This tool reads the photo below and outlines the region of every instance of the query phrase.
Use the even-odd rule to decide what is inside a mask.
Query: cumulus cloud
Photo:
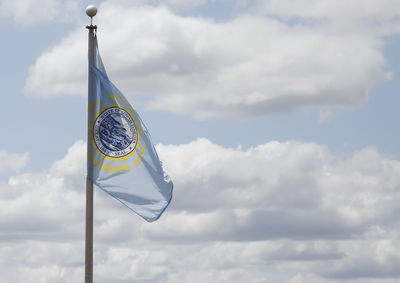
[[[349,29],[337,29],[335,25],[317,21],[313,22],[301,21],[297,24],[274,17],[283,15],[280,9],[267,6],[259,10],[273,16],[266,16],[261,12],[240,15],[226,22],[219,22],[199,17],[180,16],[165,7],[122,4],[114,1],[102,3],[96,21],[99,27],[99,38],[100,50],[111,78],[127,96],[141,95],[149,97],[148,108],[192,115],[199,118],[218,116],[256,116],[297,109],[303,107],[317,107],[329,114],[330,109],[354,107],[363,103],[374,86],[391,76],[385,69],[385,61],[382,52],[383,39],[378,33],[361,24],[351,24]],[[25,88],[26,93],[41,97],[64,95],[85,95],[87,70],[82,67],[87,60],[85,31],[81,27],[72,32],[57,45],[43,53],[30,69]],[[333,18],[332,22],[337,23],[341,20]],[[370,7],[367,1],[364,6]],[[322,18],[327,17],[320,12]]]
[[[322,26],[326,27],[328,32],[338,34],[351,34],[358,35],[362,34],[378,38],[383,38],[391,35],[400,33],[400,10],[395,0],[374,0],[368,1],[356,0],[342,1],[326,0],[322,1],[310,0],[300,0],[295,2],[286,0],[281,1],[273,0],[258,0],[247,4],[256,13],[279,18],[284,21]]]
[[[188,0],[190,1],[184,0],[158,0],[154,1],[148,1],[151,2],[164,5],[168,5],[174,7],[194,7],[199,6],[203,4],[205,4],[209,2],[212,2],[212,0]]]
[[[393,218],[398,212],[396,203],[400,197],[398,180],[392,178],[400,169],[399,163],[385,158],[374,150],[368,148],[356,153],[348,160],[336,160],[324,147],[311,143],[288,142],[284,143],[272,142],[244,151],[219,147],[204,139],[200,139],[193,143],[177,147],[173,146],[161,147],[162,156],[167,160],[180,160],[167,165],[176,186],[175,208],[179,208],[180,212],[170,217],[162,224],[150,228],[149,235],[155,237],[163,230],[163,237],[173,237],[181,232],[188,240],[206,237],[213,239],[222,237],[228,240],[254,240],[280,238],[347,238],[353,235],[361,235],[378,222],[384,225],[390,225],[398,221]],[[173,222],[182,224],[173,226]]]
[[[43,22],[47,22],[56,19],[66,20],[67,19],[76,18],[76,15],[79,14],[79,7],[77,1],[51,0],[41,0],[39,5],[38,1],[30,0],[20,0],[16,1],[12,0],[0,0],[0,16],[5,16],[12,17],[15,22],[22,25],[30,25]]]
[[[332,0],[319,1],[315,0],[299,0],[294,3],[289,0],[285,0],[281,1],[277,0],[259,0],[256,7],[262,12],[267,14],[280,15],[286,17],[296,17],[322,19],[332,19],[353,20],[356,25],[360,19],[371,20],[377,20],[378,22],[394,20],[399,17],[400,9],[396,4],[396,0],[372,0],[367,3],[362,0],[351,0],[344,2]],[[373,24],[377,24],[377,22],[370,22]]]
[[[246,149],[221,147],[203,138],[187,144],[157,146],[160,157],[175,185],[173,201],[163,216],[156,223],[146,223],[100,190],[95,191],[95,250],[94,257],[96,282],[205,282],[266,282],[339,282],[347,280],[354,282],[394,282],[399,279],[398,265],[400,261],[398,254],[400,234],[398,227],[400,192],[400,162],[369,148],[363,149],[346,158],[333,155],[323,146],[314,143],[284,142],[270,142]],[[5,216],[0,221],[0,272],[7,282],[79,282],[83,279],[85,178],[85,143],[79,140],[68,151],[65,157],[57,161],[45,172],[15,175],[6,183],[0,183],[0,213]]]
[[[13,172],[17,171],[21,169],[26,166],[29,159],[29,153],[21,153],[23,154],[15,153],[9,153],[8,151],[4,150],[0,150],[0,173]]]

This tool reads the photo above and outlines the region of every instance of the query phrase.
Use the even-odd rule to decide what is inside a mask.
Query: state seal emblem
[[[104,110],[96,119],[93,126],[93,136],[94,142],[98,150],[105,156],[113,158],[120,158],[128,155],[135,150],[138,140],[138,135],[134,120],[126,110],[118,107],[112,107]]]

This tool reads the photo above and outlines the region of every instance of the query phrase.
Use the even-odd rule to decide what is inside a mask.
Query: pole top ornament
[[[87,6],[86,10],[86,14],[90,17],[92,18],[93,17],[97,14],[97,9],[94,5],[91,5]]]
[[[85,27],[88,28],[90,30],[97,30],[97,26],[95,24],[93,27],[93,18],[97,13],[97,8],[93,5],[88,5],[86,9],[86,13],[90,18],[91,19],[90,26]]]

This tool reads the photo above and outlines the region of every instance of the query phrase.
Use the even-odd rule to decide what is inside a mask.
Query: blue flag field
[[[173,184],[169,177],[164,171],[156,151],[152,143],[149,132],[138,114],[125,97],[109,79],[106,72],[98,51],[97,40],[95,40],[94,53],[94,61],[89,56],[89,92],[88,115],[88,179],[103,190],[149,222],[157,220],[169,204],[172,197]]]

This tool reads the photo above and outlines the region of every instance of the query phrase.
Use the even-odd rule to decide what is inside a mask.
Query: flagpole
[[[93,182],[87,178],[86,183],[86,222],[85,245],[85,283],[93,283]],[[95,33],[97,26],[92,24],[92,18],[97,14],[97,8],[90,4],[86,9],[86,14],[91,18],[91,22],[90,26],[85,26],[89,30],[88,39],[88,49],[90,58],[94,61],[95,57],[94,51],[95,37]],[[90,100],[88,96],[88,101]]]

